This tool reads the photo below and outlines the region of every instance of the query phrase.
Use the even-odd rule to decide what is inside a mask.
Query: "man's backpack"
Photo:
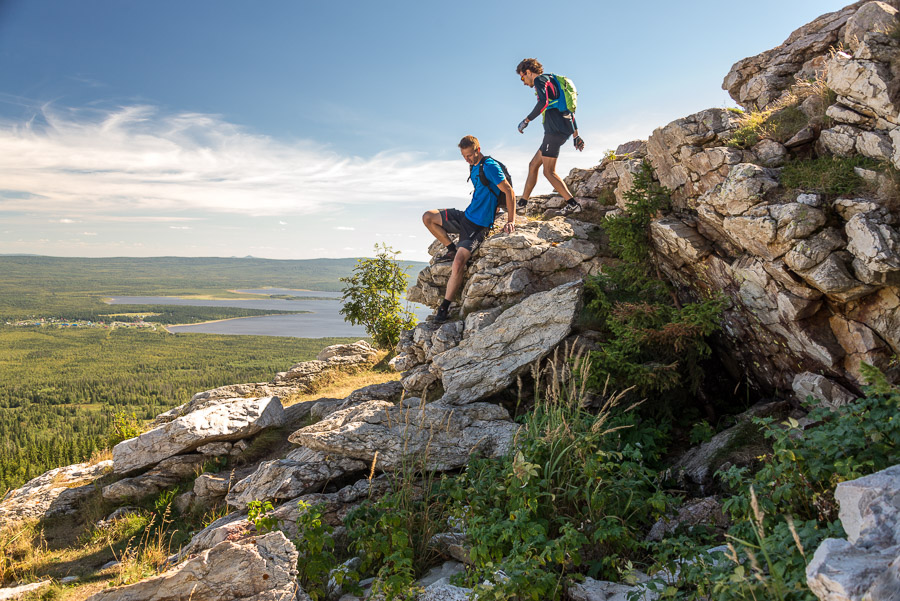
[[[497,205],[497,209],[503,208],[504,197],[503,193],[498,190],[498,192],[495,196],[491,185],[484,172],[484,162],[488,159],[493,157],[488,156],[484,156],[479,164],[479,178],[483,186],[486,187],[495,198]],[[501,169],[508,183],[513,186],[511,176],[507,168],[503,163],[496,159],[493,159]],[[471,174],[467,180],[468,182],[471,178]],[[474,189],[474,182],[472,181]]]
[[[552,74],[548,74],[556,83],[559,93],[557,99],[550,101],[547,108],[555,108],[564,113],[575,113],[577,105],[577,91],[573,82],[570,78],[560,75]]]

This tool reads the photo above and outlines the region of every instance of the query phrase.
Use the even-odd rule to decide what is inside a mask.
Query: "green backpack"
[[[557,99],[550,101],[547,108],[555,108],[564,113],[575,113],[577,105],[577,91],[573,81],[569,78],[561,75],[552,74],[548,74],[556,83],[559,93]]]

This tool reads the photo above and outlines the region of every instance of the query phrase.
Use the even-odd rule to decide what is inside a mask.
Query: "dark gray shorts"
[[[442,227],[449,233],[459,235],[459,239],[456,243],[457,247],[462,248],[466,248],[469,252],[473,252],[474,247],[482,242],[490,228],[475,224],[466,217],[464,212],[453,208],[448,209],[440,209],[439,212],[442,219]]]
[[[558,158],[561,146],[564,144],[571,134],[545,133],[540,149],[542,156],[553,158]]]

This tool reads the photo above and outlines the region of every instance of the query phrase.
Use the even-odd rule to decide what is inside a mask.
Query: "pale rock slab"
[[[856,59],[843,52],[838,52],[828,61],[826,81],[827,86],[838,94],[840,103],[850,105],[856,110],[872,116],[878,116],[896,125],[898,121],[898,108],[894,103],[889,92],[889,86],[892,79],[888,66],[880,62],[870,60]]]
[[[14,601],[22,598],[27,594],[39,590],[52,584],[52,580],[41,581],[17,586],[0,588],[0,601]]]
[[[872,213],[858,213],[851,218],[845,226],[845,233],[848,239],[847,250],[860,262],[864,265],[864,269],[857,269],[857,273],[864,277],[863,281],[867,283],[887,283],[887,279],[890,274],[900,271],[900,231],[896,228],[889,225]]]
[[[194,601],[262,601],[309,600],[297,583],[297,567],[298,554],[293,544],[280,532],[273,532],[265,535],[237,541],[224,541],[160,575],[130,585],[104,590],[91,596],[89,601],[169,601],[173,600]]]
[[[888,32],[895,26],[898,10],[889,4],[879,1],[866,2],[856,13],[849,18],[843,32],[842,38],[844,46],[855,52],[859,49],[861,43],[869,32],[877,31]]]
[[[770,139],[764,139],[751,148],[753,152],[757,157],[760,163],[766,167],[779,167],[783,165],[787,159],[788,153],[786,146]]]
[[[208,459],[205,455],[197,454],[189,454],[169,457],[161,461],[147,472],[134,477],[121,479],[103,488],[102,493],[104,499],[114,502],[136,501],[157,493],[195,474]]]
[[[842,406],[852,401],[857,397],[847,389],[827,377],[809,372],[802,372],[795,376],[792,386],[796,398],[801,401],[806,401],[808,397],[812,397],[821,407],[836,408]]]
[[[227,399],[195,411],[143,433],[137,437],[120,442],[113,449],[113,464],[115,473],[125,473],[152,465],[166,458],[190,451],[210,442],[233,441],[249,437],[268,427],[276,427],[283,424],[283,409],[280,401],[275,397],[245,399]]]
[[[371,464],[377,455],[376,469],[394,472],[410,462],[421,462],[425,470],[449,470],[465,465],[472,454],[498,457],[508,453],[518,426],[509,420],[509,413],[500,406],[484,403],[474,403],[460,408],[437,402],[415,406],[398,406],[378,401],[372,401],[347,410],[336,412],[323,421],[297,431],[288,438],[293,443],[326,453],[342,455]]]
[[[284,459],[262,462],[254,473],[236,483],[229,492],[226,498],[228,505],[242,509],[246,508],[252,500],[261,500],[282,501],[300,496],[320,489],[327,483],[353,472],[361,472],[367,469],[368,465],[360,461],[341,456],[329,456],[324,453],[304,448],[293,449]]]
[[[811,591],[822,601],[895,601],[900,593],[900,466],[895,466],[850,482],[839,483],[835,491],[835,498],[840,504],[839,518],[849,539],[827,539],[820,544],[806,570],[807,583]]]
[[[582,286],[580,282],[572,282],[545,292],[534,294],[505,311],[490,325],[464,338],[460,345],[435,357],[432,364],[440,371],[445,393],[440,401],[446,404],[463,404],[473,402],[499,392],[514,382],[517,375],[530,368],[532,363],[544,357],[568,335],[581,304]]]
[[[831,154],[841,157],[847,157],[852,156],[856,153],[857,143],[857,137],[862,133],[858,129],[848,125],[841,124],[829,129],[821,131],[817,144],[821,154]]]
[[[659,594],[644,585],[629,585],[606,581],[600,581],[587,577],[584,582],[574,585],[568,589],[569,598],[575,601],[654,601],[659,598]]]
[[[7,492],[0,502],[0,524],[17,520],[48,517],[71,514],[77,511],[78,504],[96,491],[93,483],[112,472],[112,461],[107,460],[95,464],[83,463],[53,469],[29,481],[19,488]]]

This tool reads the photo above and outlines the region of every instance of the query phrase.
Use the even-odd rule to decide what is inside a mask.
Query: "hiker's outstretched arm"
[[[516,206],[516,202],[514,190],[507,179],[505,179],[497,185],[497,186],[501,193],[505,195],[508,221],[504,227],[504,231],[511,233],[515,230]]]
[[[537,96],[537,101],[535,106],[526,118],[526,121],[532,121],[538,117],[547,106],[549,101],[546,87],[546,83],[542,86],[536,85],[535,89]]]

